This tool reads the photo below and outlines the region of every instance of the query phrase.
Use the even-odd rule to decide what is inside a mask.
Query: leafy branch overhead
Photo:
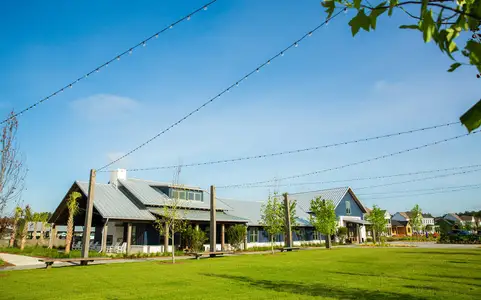
[[[447,72],[452,72],[464,65],[474,66],[477,70],[477,77],[481,79],[481,35],[478,31],[481,21],[481,0],[436,0],[402,1],[396,0],[384,1],[373,6],[369,0],[325,0],[322,4],[330,19],[337,8],[356,10],[356,15],[348,22],[354,37],[361,29],[368,31],[375,30],[378,24],[378,18],[384,14],[391,16],[395,10],[401,12],[415,23],[403,25],[399,28],[420,31],[425,43],[433,42],[439,47],[440,51],[447,55],[453,62]],[[470,132],[481,126],[481,100],[460,118],[461,122]],[[456,41],[465,42],[465,46],[459,46]]]

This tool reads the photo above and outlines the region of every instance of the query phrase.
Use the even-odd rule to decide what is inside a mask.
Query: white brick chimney
[[[111,184],[116,188],[118,188],[119,184],[118,180],[123,180],[127,179],[127,173],[126,169],[118,169],[110,172],[110,179],[109,184]]]

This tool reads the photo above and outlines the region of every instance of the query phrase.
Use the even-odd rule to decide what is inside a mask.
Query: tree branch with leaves
[[[481,35],[479,31],[481,20],[481,0],[436,0],[406,1],[390,0],[381,2],[374,6],[367,0],[327,0],[321,3],[326,9],[327,17],[331,18],[337,8],[356,10],[356,15],[348,22],[354,37],[361,29],[365,31],[376,30],[379,16],[387,14],[390,18],[395,10],[405,13],[408,18],[415,20],[415,24],[400,25],[400,29],[411,29],[421,32],[425,43],[433,42],[439,47],[440,51],[449,57],[453,62],[447,72],[452,72],[464,65],[470,65],[477,69],[476,77],[481,78]],[[461,122],[470,132],[481,126],[481,99],[459,118]],[[455,41],[466,41],[461,49]]]
[[[285,223],[284,208],[282,203],[279,198],[279,194],[275,191],[273,195],[269,194],[267,203],[263,204],[261,208],[261,222],[260,222],[264,229],[268,234],[270,239],[271,247],[272,254],[274,254],[274,242],[275,236],[283,232]]]
[[[326,248],[331,249],[331,236],[336,233],[337,223],[337,219],[335,211],[335,206],[332,200],[326,200],[319,197],[311,200],[310,205],[310,221],[317,231],[325,235],[326,237]]]

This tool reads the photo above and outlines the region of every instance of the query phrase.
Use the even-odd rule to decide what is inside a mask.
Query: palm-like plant
[[[44,242],[44,236],[46,225],[47,222],[50,217],[50,213],[48,212],[42,212],[44,213],[40,213],[40,217],[39,220],[41,223],[40,244],[41,243],[43,246]]]
[[[20,250],[23,251],[25,246],[27,236],[28,232],[28,223],[32,221],[33,217],[32,211],[30,206],[28,205],[27,205],[24,210],[23,213],[23,228],[21,236],[21,243]]]
[[[41,215],[40,214],[40,213],[35,212],[32,217],[33,225],[33,229],[32,238],[33,240],[37,240],[37,224],[40,220]]]
[[[67,201],[67,207],[69,211],[69,215],[67,225],[67,232],[66,241],[65,252],[67,255],[70,251],[73,234],[74,221],[74,217],[78,212],[79,208],[77,200],[83,196],[78,192],[72,192],[69,197]]]
[[[17,234],[18,223],[21,218],[23,213],[23,209],[19,206],[18,205],[15,209],[14,213],[13,222],[13,226],[11,236],[9,243],[9,247],[13,247],[15,243],[16,234]]]

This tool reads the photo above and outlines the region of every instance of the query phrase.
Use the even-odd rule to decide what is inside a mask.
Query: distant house
[[[395,236],[411,236],[412,234],[412,228],[410,224],[410,211],[409,214],[406,212],[398,212],[393,215],[391,219],[392,231],[392,235]]]
[[[393,230],[393,235],[405,235],[412,236],[412,226],[411,222],[412,218],[412,214],[411,210],[406,212],[398,212],[392,216],[392,220],[396,220],[396,227],[397,225],[396,233],[394,233],[394,227]],[[435,229],[435,222],[434,218],[431,214],[427,213],[422,213],[422,229],[419,233],[426,233],[424,232],[434,233]]]
[[[443,216],[443,218],[447,220],[463,226],[464,226],[465,223],[463,219],[460,218],[457,214],[453,213],[449,213]]]

